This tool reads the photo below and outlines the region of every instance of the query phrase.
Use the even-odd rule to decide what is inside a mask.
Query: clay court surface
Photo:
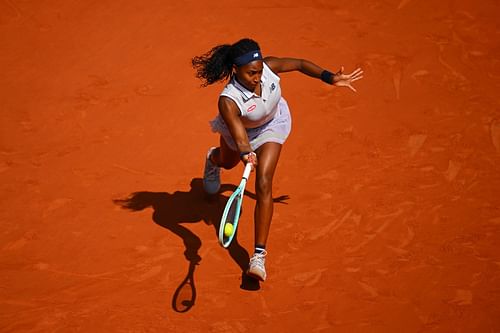
[[[311,1],[46,1],[0,0],[0,332],[500,332],[500,84],[498,1],[447,0]],[[282,88],[293,115],[293,131],[283,149],[274,184],[275,212],[268,247],[268,282],[257,284],[242,278],[242,270],[253,248],[254,174],[250,181],[237,241],[229,252],[218,244],[216,233],[222,207],[241,177],[242,166],[223,173],[223,189],[217,197],[205,198],[200,185],[206,150],[219,142],[207,124],[217,113],[216,104],[222,85],[200,88],[189,60],[219,43],[231,43],[243,37],[256,38],[265,55],[303,57],[334,71],[343,65],[348,72],[361,65],[366,78],[355,83],[358,94],[294,73],[282,74]],[[190,277],[196,294],[184,283]]]

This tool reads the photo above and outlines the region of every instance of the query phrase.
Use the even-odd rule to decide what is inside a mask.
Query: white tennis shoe
[[[220,187],[220,168],[212,162],[210,158],[212,153],[217,147],[213,147],[208,150],[206,159],[204,171],[203,186],[206,193],[211,194],[215,194],[219,191]]]
[[[261,253],[254,253],[252,257],[250,258],[249,267],[247,271],[247,274],[258,279],[262,281],[266,281],[265,259],[266,254],[268,252],[264,251]]]

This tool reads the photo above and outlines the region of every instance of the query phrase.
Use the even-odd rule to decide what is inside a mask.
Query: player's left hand
[[[344,67],[342,66],[340,70],[336,73],[334,74],[333,81],[333,85],[340,87],[347,87],[351,89],[352,91],[357,92],[356,89],[352,86],[352,82],[356,81],[362,78],[363,78],[363,70],[360,68],[358,68],[351,73],[349,74],[344,74]]]

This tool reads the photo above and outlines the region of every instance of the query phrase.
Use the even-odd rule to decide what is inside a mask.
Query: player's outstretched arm
[[[318,78],[329,84],[341,87],[347,87],[354,91],[357,91],[352,85],[352,83],[362,78],[363,78],[363,72],[361,68],[358,68],[349,74],[345,74],[343,65],[338,72],[332,73],[317,65],[305,59],[270,57],[265,58],[264,60],[274,73],[280,73],[294,71],[298,71],[311,77]]]

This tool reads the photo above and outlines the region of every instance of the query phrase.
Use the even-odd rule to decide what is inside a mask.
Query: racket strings
[[[224,237],[224,241],[228,241],[229,239],[233,237],[236,232],[236,226],[239,218],[241,214],[241,195],[238,195],[229,206],[228,212],[224,220],[224,227],[228,224],[232,224],[233,226],[232,232],[229,236],[224,233],[223,239]]]

